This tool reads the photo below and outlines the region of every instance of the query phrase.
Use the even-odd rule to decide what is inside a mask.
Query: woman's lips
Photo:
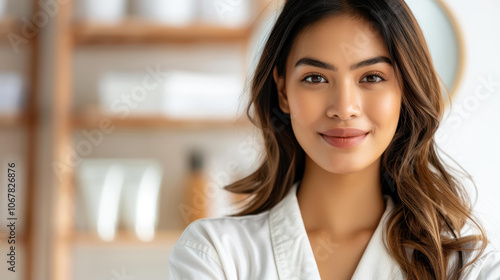
[[[368,133],[359,136],[351,137],[337,137],[327,136],[323,134],[320,133],[320,134],[326,143],[334,147],[339,148],[351,148],[357,146],[362,143],[368,134]]]

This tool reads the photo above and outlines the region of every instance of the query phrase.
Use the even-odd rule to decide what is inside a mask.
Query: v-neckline
[[[270,212],[269,223],[270,232],[274,255],[277,267],[279,279],[307,279],[314,280],[321,279],[319,271],[310,241],[305,228],[297,198],[297,191],[300,181],[296,181],[292,186],[285,198],[272,208]],[[372,235],[354,272],[351,280],[378,279],[400,279],[402,275],[398,265],[384,246],[382,232],[387,218],[390,212],[394,207],[393,201],[389,195],[383,195],[386,202],[386,208],[376,229]]]

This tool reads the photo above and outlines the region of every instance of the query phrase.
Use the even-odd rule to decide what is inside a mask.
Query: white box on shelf
[[[233,118],[237,116],[243,89],[243,80],[241,76],[237,74],[216,74],[196,72],[180,71],[170,71],[165,79],[164,88],[163,109],[166,116],[176,119],[211,118],[216,119]]]
[[[190,23],[195,19],[196,13],[196,0],[181,0],[183,1],[175,0],[134,0],[134,9],[136,14],[145,19],[149,20],[177,26],[186,25]]]
[[[77,18],[84,19],[94,20],[106,22],[116,22],[122,20],[125,15],[127,6],[127,0],[108,0],[104,1],[100,0],[77,0],[75,13]]]
[[[24,84],[21,75],[14,73],[0,73],[0,90],[1,94],[0,103],[0,112],[3,114],[14,114],[22,112],[25,104],[25,97]]]
[[[99,100],[99,106],[102,112],[111,115],[121,115],[130,112],[131,115],[143,115],[160,114],[162,110],[161,108],[162,98],[162,81],[157,81],[143,73],[135,72],[109,72],[100,77],[98,86]]]
[[[254,6],[254,1],[248,0],[213,1],[205,0],[198,0],[201,9],[201,13],[200,17],[203,22],[231,27],[239,27],[244,26],[248,24],[250,20]]]

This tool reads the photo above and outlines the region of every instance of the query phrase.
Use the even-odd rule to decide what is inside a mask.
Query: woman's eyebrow
[[[301,65],[308,65],[316,67],[323,68],[328,70],[337,71],[337,68],[331,64],[315,59],[308,57],[304,57],[297,61],[295,67],[297,67]],[[385,56],[376,56],[378,57],[371,58],[357,63],[351,66],[350,69],[351,71],[363,67],[379,63],[387,63],[391,65],[392,67],[393,63],[392,60],[389,58]]]

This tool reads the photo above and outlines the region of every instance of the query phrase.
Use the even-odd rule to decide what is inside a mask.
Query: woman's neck
[[[352,236],[358,233],[375,230],[385,209],[385,202],[382,194],[380,180],[380,159],[366,169],[355,173],[341,174],[335,174],[327,171],[320,167],[306,155],[305,171],[297,196],[298,201],[305,227],[307,232],[328,232],[331,236],[339,238]]]

